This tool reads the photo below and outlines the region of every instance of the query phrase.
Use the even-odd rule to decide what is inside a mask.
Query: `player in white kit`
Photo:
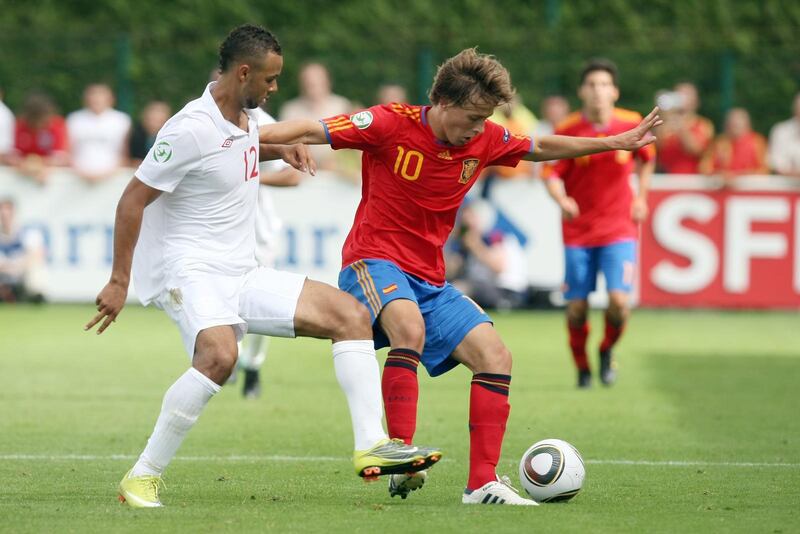
[[[256,219],[256,260],[260,266],[275,267],[280,239],[282,223],[275,210],[270,187],[290,187],[298,185],[303,174],[282,160],[264,161],[260,166],[260,185],[258,196],[258,207]],[[254,399],[260,395],[260,370],[266,359],[269,343],[269,337],[261,335],[248,333],[239,344],[238,368],[242,370],[244,375],[242,394],[247,399]],[[260,107],[255,109],[258,126],[276,123],[275,119]]]
[[[166,312],[178,326],[192,366],[167,390],[156,425],[143,452],[119,485],[120,500],[134,507],[160,507],[161,475],[209,400],[219,391],[237,362],[237,342],[247,332],[288,337],[303,336],[332,339],[335,375],[348,401],[355,439],[354,465],[358,475],[365,477],[422,470],[439,460],[439,450],[408,446],[387,438],[383,428],[379,370],[375,355],[370,318],[366,309],[347,293],[299,275],[257,266],[255,255],[255,218],[259,183],[258,159],[281,157],[301,170],[314,170],[305,147],[259,146],[256,115],[252,111],[275,92],[283,63],[280,46],[272,34],[258,26],[246,25],[234,29],[220,46],[220,79],[207,87],[202,97],[189,103],[163,126],[155,143],[118,202],[114,234],[114,255],[111,278],[96,299],[98,314],[85,326],[87,330],[99,324],[98,335],[114,321],[124,306],[132,270],[137,295],[144,305],[152,303]]]

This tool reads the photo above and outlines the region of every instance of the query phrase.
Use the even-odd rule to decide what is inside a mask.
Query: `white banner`
[[[0,167],[0,197],[13,197],[17,206],[18,224],[41,232],[48,250],[46,298],[51,301],[92,301],[109,277],[113,250],[113,227],[117,201],[133,173],[131,169],[121,171],[113,180],[97,185],[86,184],[67,171],[54,171],[47,185],[43,187],[19,176],[12,169]],[[312,278],[336,285],[341,263],[341,248],[350,229],[360,197],[360,187],[322,172],[315,177],[308,177],[296,188],[271,188],[277,213],[284,223],[277,258],[278,268],[306,274]],[[528,239],[526,247],[530,262],[530,280],[533,287],[556,288],[560,286],[563,274],[563,259],[558,208],[550,201],[542,184],[532,181],[513,181],[494,184],[493,197],[500,208]]]

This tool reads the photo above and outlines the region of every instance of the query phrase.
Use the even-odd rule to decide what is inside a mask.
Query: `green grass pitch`
[[[512,410],[499,471],[516,479],[518,458],[531,443],[550,436],[573,442],[588,463],[585,489],[571,502],[530,508],[462,506],[459,497],[466,479],[468,451],[467,410],[469,372],[460,367],[438,380],[421,375],[421,404],[417,443],[441,446],[446,456],[432,471],[427,485],[404,501],[389,498],[384,481],[367,485],[354,475],[349,456],[353,444],[346,404],[333,375],[329,344],[319,340],[273,340],[264,373],[264,394],[258,401],[243,401],[238,385],[227,387],[212,401],[166,473],[165,509],[135,511],[116,502],[116,484],[144,445],[154,423],[164,391],[187,367],[177,331],[162,312],[131,306],[102,337],[81,330],[94,311],[90,306],[0,307],[0,532],[494,532],[800,532],[800,316],[796,313],[738,313],[637,310],[618,348],[619,382],[614,388],[577,391],[561,313],[521,313],[495,316],[496,325],[515,357],[511,395]],[[595,348],[602,328],[600,314],[595,314],[591,344]]]

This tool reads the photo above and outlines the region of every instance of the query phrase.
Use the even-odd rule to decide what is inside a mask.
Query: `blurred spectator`
[[[378,88],[377,95],[377,105],[384,105],[392,103],[408,103],[407,92],[405,88],[398,84],[383,84]]]
[[[533,132],[534,137],[539,137],[553,134],[557,125],[563,121],[570,114],[570,106],[568,101],[565,97],[558,95],[552,95],[545,98],[541,104],[541,116]]]
[[[725,131],[715,139],[701,162],[701,172],[708,174],[719,174],[723,177],[724,185],[729,185],[730,179],[736,176],[751,174],[764,174],[768,172],[766,161],[766,141],[764,137],[752,130],[749,113],[744,108],[733,108],[726,114]]]
[[[461,210],[460,219],[448,248],[447,262],[448,280],[483,307],[503,309],[517,308],[525,304],[528,288],[528,269],[524,246],[527,238],[505,215],[484,199],[465,202]]]
[[[26,98],[22,112],[17,119],[15,125],[15,133],[14,148],[8,158],[9,164],[17,168],[19,173],[41,184],[46,183],[51,167],[64,165],[68,164],[68,148],[66,128],[64,119],[56,113],[56,109],[49,96],[42,93],[32,93]]]
[[[534,129],[533,134],[534,139],[544,136],[553,134],[557,126],[566,119],[570,112],[570,107],[569,102],[565,97],[558,95],[552,95],[547,97],[542,101],[540,109],[541,116]],[[543,162],[537,162],[533,164],[533,178],[542,178]]]
[[[793,117],[787,120],[774,125],[770,133],[769,142],[769,164],[775,173],[800,179],[800,91],[795,96],[793,102]]]
[[[143,108],[140,121],[135,124],[131,133],[129,145],[130,166],[138,166],[145,157],[154,143],[157,135],[161,128],[171,116],[171,108],[167,103],[160,101],[151,101]]]
[[[45,253],[41,234],[33,231],[23,232],[16,227],[14,202],[9,198],[0,199],[0,302],[34,301],[39,302],[43,301],[42,286]]]
[[[15,119],[11,110],[4,104],[3,100],[4,94],[2,88],[0,88],[0,164],[4,163],[14,146],[14,129]]]
[[[114,96],[110,87],[104,84],[91,84],[84,89],[84,108],[67,115],[67,127],[74,171],[83,179],[91,184],[107,180],[126,162],[127,140],[131,127],[131,120],[128,115],[113,108]]]
[[[497,107],[490,120],[507,129],[511,135],[532,136],[538,122],[534,113],[525,106],[516,94],[510,103]],[[481,197],[486,198],[490,197],[492,185],[496,179],[508,179],[524,177],[532,177],[534,173],[534,163],[529,161],[521,161],[516,167],[494,166],[486,167],[483,172],[482,179]]]
[[[308,63],[300,70],[299,77],[300,96],[285,103],[280,112],[280,120],[305,119],[315,120],[330,117],[341,114],[350,114],[354,109],[353,104],[347,99],[332,92],[331,82],[327,68],[323,65],[318,63]],[[346,155],[341,163],[337,157],[336,152],[327,145],[312,145],[309,149],[320,170],[332,171],[351,181],[360,181],[360,172],[354,172],[347,158],[347,151],[339,151]]]
[[[714,139],[714,127],[710,120],[697,114],[699,106],[699,98],[696,86],[688,81],[675,85],[673,92],[662,92],[656,99],[665,123],[657,131],[657,146],[658,150],[657,163],[660,172],[675,174],[697,174],[704,153]]]

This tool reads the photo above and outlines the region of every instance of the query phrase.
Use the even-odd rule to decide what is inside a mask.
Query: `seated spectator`
[[[40,233],[31,231],[25,232],[21,231],[16,227],[14,202],[8,198],[2,198],[0,202],[0,302],[12,302],[27,301],[42,302],[43,276],[45,254],[43,241]]]
[[[161,128],[171,116],[171,108],[167,103],[160,101],[151,101],[143,108],[140,121],[134,125],[131,133],[129,145],[130,166],[138,166],[145,157],[154,143],[157,135]]]
[[[446,264],[448,280],[483,307],[502,309],[517,308],[525,304],[528,293],[528,267],[524,247],[527,238],[509,219],[487,201],[473,200],[464,204],[461,210],[459,223],[449,244]]]
[[[768,170],[766,162],[766,140],[762,135],[752,130],[749,113],[744,108],[732,108],[726,116],[724,133],[718,136],[714,141],[701,162],[701,171],[705,174],[718,174],[722,176],[725,186],[731,185],[731,178],[742,175],[751,175],[766,174]]]
[[[696,86],[691,83],[686,82],[677,84],[672,92],[662,93],[657,100],[664,123],[657,131],[657,146],[658,152],[657,163],[659,172],[675,174],[698,174],[702,157],[714,138],[714,126],[710,120],[697,114],[700,103]]]
[[[110,87],[104,84],[93,84],[86,87],[84,94],[84,108],[67,115],[67,124],[73,169],[81,178],[90,183],[97,183],[108,179],[126,162],[127,140],[131,126],[131,121],[128,115],[113,108],[114,96]]]
[[[383,84],[378,88],[377,95],[377,105],[385,105],[393,103],[408,103],[407,93],[405,88],[398,84]]]
[[[793,117],[787,120],[774,125],[769,135],[769,164],[775,173],[789,177],[800,178],[800,91],[795,96],[793,102]]]
[[[570,114],[570,106],[569,102],[565,97],[558,95],[552,95],[547,97],[542,101],[540,110],[541,116],[533,131],[534,137],[539,137],[553,134],[557,125],[561,123]]]
[[[353,104],[347,99],[333,93],[329,74],[327,68],[319,63],[309,63],[302,67],[299,74],[300,96],[285,103],[280,111],[279,120],[308,119],[317,120],[341,114],[350,114],[354,109]],[[308,147],[312,156],[315,160],[319,169],[333,172],[349,181],[360,182],[360,169],[352,169],[350,165],[342,165],[334,150],[327,145],[316,145]],[[345,155],[344,161],[349,161]]]
[[[15,118],[13,112],[7,107],[3,101],[4,94],[1,86],[0,88],[0,164],[3,164],[12,150],[14,145],[14,132]]]
[[[56,109],[49,96],[42,93],[32,93],[26,98],[22,112],[15,122],[14,148],[8,158],[8,163],[16,168],[19,173],[42,185],[46,183],[50,170],[54,166],[60,166],[68,164],[68,148],[66,128],[64,119],[56,113]]]

